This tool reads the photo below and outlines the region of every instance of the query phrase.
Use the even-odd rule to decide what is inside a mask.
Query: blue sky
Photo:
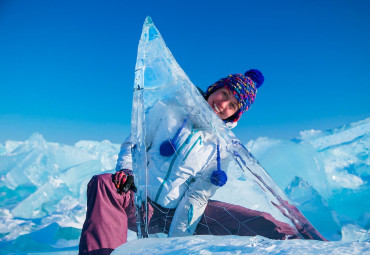
[[[272,1],[128,1],[108,0],[104,1],[38,0],[27,1],[0,0],[0,142],[7,140],[26,140],[33,132],[39,132],[49,141],[70,144],[82,139],[95,140],[107,139],[118,144],[129,134],[134,71],[138,42],[145,17],[150,15],[176,59],[195,85],[204,89],[213,82],[232,73],[242,73],[251,68],[259,68],[265,74],[265,84],[259,89],[255,104],[241,119],[235,133],[245,142],[260,136],[288,139],[298,136],[299,131],[310,129],[327,129],[363,119],[370,116],[370,2],[365,0],[347,1]]]

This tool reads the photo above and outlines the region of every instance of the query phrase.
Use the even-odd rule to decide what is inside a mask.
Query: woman
[[[149,234],[164,233],[170,237],[197,234],[205,234],[224,235],[228,234],[243,235],[261,235],[276,239],[295,238],[299,237],[297,231],[285,223],[275,220],[271,215],[237,206],[210,200],[219,187],[223,186],[227,181],[227,175],[221,168],[227,164],[226,151],[219,143],[215,134],[204,129],[200,126],[180,107],[169,100],[162,100],[153,105],[146,120],[147,130],[145,142],[147,148],[147,163],[149,172],[148,199],[148,223],[147,227]],[[133,195],[136,189],[133,179],[131,153],[133,145],[129,136],[122,145],[117,162],[116,175],[104,174],[93,177],[88,186],[88,204],[87,213],[80,240],[80,254],[107,254],[127,240],[127,229],[137,230]],[[203,95],[205,99],[214,112],[230,127],[234,127],[244,112],[248,110],[255,100],[257,88],[261,86],[264,80],[263,75],[258,70],[252,69],[243,74],[234,74],[218,81],[209,87]]]

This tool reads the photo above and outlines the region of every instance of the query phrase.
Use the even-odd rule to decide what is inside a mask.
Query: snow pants
[[[81,235],[79,249],[79,254],[99,255],[110,254],[113,250],[127,241],[127,230],[137,231],[134,200],[134,193],[131,191],[125,194],[119,194],[116,189],[112,181],[112,175],[107,173],[99,175],[93,177],[89,183],[87,189],[87,212]],[[276,220],[270,214],[249,209],[239,206],[216,201],[210,200],[200,221],[196,229],[195,234],[200,235],[229,235],[252,236],[259,235],[274,239],[301,238],[296,229],[285,223]],[[160,233],[168,233],[175,209],[164,208],[157,204],[150,201],[148,205],[149,224],[148,228],[149,234]]]

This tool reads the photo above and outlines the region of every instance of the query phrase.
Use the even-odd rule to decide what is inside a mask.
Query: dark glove
[[[132,192],[137,192],[137,189],[134,183],[134,177],[131,170],[123,169],[125,170],[121,170],[112,175],[112,180],[116,187],[118,192],[121,194],[123,193],[127,193],[130,190],[134,191]]]

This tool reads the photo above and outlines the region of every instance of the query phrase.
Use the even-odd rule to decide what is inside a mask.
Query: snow
[[[370,254],[370,242],[325,242],[309,240],[288,240],[284,241],[267,239],[259,236],[253,237],[223,236],[195,236],[193,237],[172,238],[162,239],[155,238],[147,239],[141,239],[126,243],[115,250],[111,255],[128,254],[174,254],[178,255],[185,254],[202,254],[206,255],[217,254],[247,254],[251,253],[256,254],[329,254]]]

